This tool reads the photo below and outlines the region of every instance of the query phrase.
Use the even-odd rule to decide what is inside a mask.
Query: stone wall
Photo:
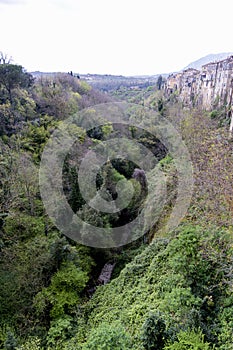
[[[233,106],[233,56],[231,56],[226,59],[217,62],[209,63],[203,66],[202,67],[201,71],[194,69],[188,69],[178,73],[172,74],[168,77],[164,88],[165,88],[167,96],[175,92],[184,105],[192,107],[193,106],[199,106],[204,109],[209,110],[225,105],[231,110]]]

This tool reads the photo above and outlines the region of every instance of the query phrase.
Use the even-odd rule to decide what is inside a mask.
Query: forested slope
[[[119,159],[106,163],[98,176],[97,185],[100,190],[106,189],[110,200],[116,198],[116,185],[119,180],[129,181],[136,193],[128,208],[120,214],[97,216],[95,212],[86,205],[80,193],[78,182],[77,165],[80,149],[91,149],[97,144],[103,145],[106,139],[119,134],[137,141],[147,147],[158,160],[160,169],[166,178],[167,198],[161,217],[154,227],[139,239],[125,246],[108,249],[99,249],[83,246],[61,234],[45,212],[40,195],[38,174],[41,157],[44,147],[53,132],[63,120],[87,107],[112,101],[110,97],[93,89],[81,80],[68,74],[62,74],[35,80],[20,66],[3,63],[0,67],[0,286],[0,349],[34,350],[43,349],[123,349],[206,350],[210,349],[231,350],[233,334],[232,258],[233,164],[233,144],[222,120],[214,119],[205,111],[184,109],[176,100],[176,96],[170,96],[167,101],[160,90],[155,86],[142,90],[119,90],[112,95],[146,106],[171,122],[180,133],[190,153],[194,171],[194,189],[191,204],[185,217],[177,229],[167,232],[164,228],[176,199],[177,174],[174,161],[166,148],[148,132],[110,124],[95,128],[87,133],[75,124],[70,125],[71,135],[77,135],[79,148],[74,147],[66,159],[63,169],[63,184],[66,197],[74,212],[81,212],[86,221],[96,225],[102,224],[110,229],[134,218],[147,193],[144,185],[133,176],[136,166],[132,162]],[[105,262],[115,263],[111,282],[101,287],[98,283],[98,277]]]
[[[109,284],[99,288],[89,303],[83,307],[78,319],[79,331],[73,341],[74,346],[81,347],[82,342],[86,340],[84,349],[106,348],[119,349],[232,349],[233,330],[232,267],[233,260],[232,251],[232,175],[233,169],[232,154],[233,146],[227,130],[222,125],[222,120],[212,120],[209,113],[196,110],[183,110],[182,106],[171,101],[166,101],[159,95],[154,94],[143,103],[153,103],[157,108],[163,104],[162,114],[175,124],[185,140],[191,154],[195,179],[192,203],[183,222],[177,230],[165,235],[162,229],[154,233],[153,243],[139,255],[121,271],[120,275]],[[164,159],[161,163],[166,171],[172,168],[172,161]]]

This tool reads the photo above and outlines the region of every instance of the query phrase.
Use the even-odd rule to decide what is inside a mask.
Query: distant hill
[[[185,69],[192,68],[200,70],[202,66],[208,63],[222,60],[232,55],[233,55],[233,52],[230,52],[226,53],[222,53],[214,54],[210,54],[195,61],[191,63],[183,69]]]
[[[133,87],[145,88],[152,85],[155,85],[158,78],[158,75],[148,76],[120,76],[112,75],[90,74],[85,74],[87,75],[80,74],[80,78],[87,81],[90,85],[97,89],[102,90],[108,92],[106,91],[116,90],[123,86],[128,88]]]
[[[148,76],[150,75],[128,76],[117,75],[103,74],[86,74],[72,73],[76,78],[77,76],[82,80],[84,80],[95,89],[102,90],[106,92],[112,90],[116,90],[123,86],[126,87],[134,87],[145,88],[156,84],[159,74]],[[55,76],[60,73],[52,72],[45,72],[35,71],[30,73],[36,78],[43,76],[52,77],[50,76]],[[163,74],[164,78],[168,74]]]

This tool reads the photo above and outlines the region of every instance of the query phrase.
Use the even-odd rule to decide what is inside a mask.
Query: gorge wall
[[[229,114],[229,116],[232,115],[233,107],[233,56],[232,56],[220,61],[210,63],[203,65],[201,70],[198,70],[190,68],[181,72],[175,73],[169,75],[164,85],[167,97],[172,94],[177,94],[179,100],[186,106],[199,106],[204,109],[209,110],[225,106]]]

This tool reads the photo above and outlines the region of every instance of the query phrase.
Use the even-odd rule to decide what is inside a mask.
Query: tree
[[[4,53],[1,51],[0,52],[0,64],[10,64],[12,60],[12,57],[9,57],[8,54]]]
[[[160,75],[157,80],[157,86],[158,90],[161,90],[163,79],[161,75]]]
[[[11,104],[12,102],[12,90],[18,87],[24,88],[28,88],[29,87],[33,84],[34,79],[33,79],[32,75],[24,71],[23,67],[19,65],[7,64],[1,64],[0,67],[0,87],[2,84],[2,86],[7,92],[10,102]]]
[[[148,350],[159,350],[163,349],[167,336],[166,331],[166,326],[164,321],[160,314],[159,313],[157,314],[153,314],[149,315],[145,322],[143,326],[143,330],[142,339],[144,348]]]

